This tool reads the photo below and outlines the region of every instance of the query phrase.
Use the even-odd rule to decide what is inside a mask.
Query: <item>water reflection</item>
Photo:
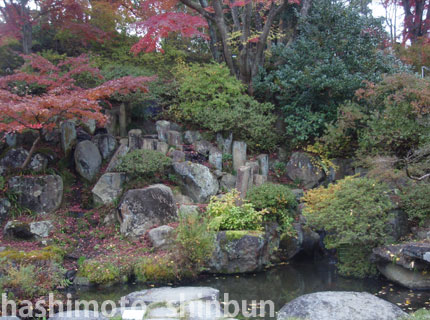
[[[207,286],[217,288],[220,292],[220,296],[222,301],[225,293],[229,294],[229,300],[248,301],[251,305],[253,300],[273,300],[277,312],[284,304],[301,295],[321,291],[350,291],[369,292],[389,301],[397,304],[407,311],[411,311],[419,308],[426,307],[430,304],[430,292],[412,291],[392,284],[384,280],[370,279],[348,279],[337,275],[335,268],[332,264],[324,261],[313,262],[309,261],[302,261],[277,266],[264,272],[253,274],[225,276],[206,276],[194,282],[180,285]],[[79,290],[77,294],[79,299],[103,301],[108,300],[118,301],[121,297],[131,292],[148,288],[148,286],[130,284],[102,289]]]

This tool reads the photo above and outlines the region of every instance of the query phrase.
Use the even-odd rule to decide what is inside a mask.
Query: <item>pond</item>
[[[307,260],[302,260],[279,265],[260,273],[241,275],[217,276],[211,275],[203,276],[199,280],[180,285],[201,286],[207,286],[219,289],[222,302],[225,294],[228,293],[228,301],[237,300],[242,307],[242,300],[247,302],[247,309],[259,304],[261,300],[271,300],[274,304],[275,311],[279,310],[284,304],[301,295],[321,291],[353,291],[368,292],[398,305],[407,312],[430,306],[430,291],[413,291],[396,285],[381,279],[350,279],[337,275],[335,266],[324,260],[315,262]],[[122,297],[133,291],[137,291],[153,287],[147,285],[129,284],[101,289],[94,288],[88,289],[80,289],[76,292],[78,299],[93,300],[100,302],[107,300],[117,301]]]

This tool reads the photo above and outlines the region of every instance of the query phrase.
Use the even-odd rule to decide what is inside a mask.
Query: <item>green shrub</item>
[[[182,256],[185,264],[190,264],[189,268],[197,273],[204,270],[205,262],[211,257],[215,247],[215,233],[210,226],[208,217],[203,217],[197,212],[184,214],[180,213],[179,218],[179,224],[176,230],[176,242],[178,255]]]
[[[137,261],[134,265],[134,273],[138,281],[143,282],[157,282],[155,283],[173,281],[180,279],[180,275],[177,264],[176,260],[172,256],[168,255],[162,256],[151,256],[143,257]]]
[[[256,150],[271,150],[276,146],[277,136],[273,129],[276,119],[273,113],[273,105],[269,103],[259,103],[245,93],[245,87],[241,82],[231,75],[228,68],[224,65],[212,63],[214,64],[182,66],[178,71],[178,81],[179,85],[178,98],[178,103],[170,109],[170,114],[174,119],[209,130],[214,133],[221,132],[233,132],[235,139],[245,140],[250,148]]]
[[[279,223],[285,231],[286,230],[291,229],[291,225],[294,216],[297,203],[295,196],[287,186],[279,184],[266,183],[260,186],[252,188],[248,193],[246,199],[255,206],[257,210],[267,209],[268,213],[264,217],[264,221],[275,221]]]
[[[235,188],[232,191],[219,198],[215,197],[212,197],[206,211],[210,218],[212,218],[211,225],[217,230],[258,230],[262,229],[262,224],[264,216],[268,211],[264,209],[258,212],[251,203],[245,202],[241,205],[237,205],[240,201],[239,193]]]
[[[101,285],[102,284],[111,284],[117,282],[121,279],[120,271],[118,267],[112,263],[108,261],[88,260],[82,261],[82,265],[79,270],[79,275],[88,279],[92,283]]]
[[[308,141],[322,134],[326,124],[336,119],[338,106],[347,100],[352,98],[356,90],[363,86],[363,80],[380,81],[383,74],[397,72],[399,63],[394,56],[379,49],[383,41],[383,30],[380,21],[369,15],[362,15],[355,7],[346,5],[341,1],[324,0],[314,2],[308,16],[299,22],[300,36],[291,44],[277,44],[272,50],[272,54],[267,64],[268,68],[255,80],[254,84],[257,97],[264,101],[272,100],[282,111],[285,122],[286,134],[293,147],[298,144]]]
[[[384,244],[391,240],[389,227],[390,212],[393,207],[386,185],[372,179],[366,178],[347,177],[336,184],[330,184],[327,188],[323,187],[307,191],[303,198],[305,205],[303,212],[309,226],[317,230],[323,230],[327,233],[324,242],[328,249],[337,249],[339,260],[339,271],[344,275],[360,277],[375,273],[376,269],[370,265],[368,258],[373,248]]]
[[[406,188],[401,196],[401,205],[403,209],[407,215],[409,220],[416,222],[421,226],[430,223],[430,184],[426,183],[417,183]]]
[[[140,177],[151,178],[155,175],[164,173],[164,172],[171,164],[171,159],[165,155],[157,151],[151,150],[146,150],[138,149],[130,152],[121,158],[120,162],[117,166],[115,170],[118,172],[125,172],[130,175],[134,177]]]

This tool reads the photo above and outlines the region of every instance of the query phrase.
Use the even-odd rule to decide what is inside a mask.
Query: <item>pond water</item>
[[[246,301],[248,310],[253,306],[258,305],[261,300],[270,300],[274,302],[275,311],[279,310],[284,304],[301,295],[321,291],[351,291],[368,292],[398,305],[407,312],[426,307],[430,307],[430,292],[422,291],[413,291],[396,285],[381,279],[366,279],[362,280],[345,278],[337,275],[335,266],[326,261],[313,262],[309,260],[305,261],[297,261],[279,265],[263,272],[253,274],[222,276],[203,276],[199,280],[181,285],[200,286],[207,286],[219,289],[222,302],[225,293],[228,293],[228,301],[237,300],[242,307],[242,300]],[[131,292],[153,287],[147,285],[129,284],[101,289],[81,289],[76,292],[78,299],[102,301],[109,300],[117,301],[123,296]],[[268,314],[265,318],[269,319]]]

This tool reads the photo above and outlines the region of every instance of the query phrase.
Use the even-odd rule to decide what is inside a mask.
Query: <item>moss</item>
[[[62,262],[64,255],[64,251],[59,248],[55,246],[49,246],[40,250],[36,250],[25,252],[12,249],[7,249],[4,251],[0,252],[0,259],[4,258],[20,263],[29,263],[41,261],[54,261],[60,263]]]
[[[79,270],[78,276],[87,278],[91,283],[107,287],[115,283],[120,282],[122,278],[120,272],[119,268],[110,262],[104,262],[93,260],[87,260],[83,262],[82,266]]]
[[[167,256],[149,256],[141,258],[135,265],[134,268],[134,273],[138,281],[143,282],[161,282],[174,281],[178,279],[179,275],[176,269],[176,263]]]
[[[225,231],[225,233],[227,241],[231,241],[238,240],[248,235],[248,236],[261,237],[261,239],[264,235],[264,232],[260,231],[250,230],[232,230],[228,231]]]

